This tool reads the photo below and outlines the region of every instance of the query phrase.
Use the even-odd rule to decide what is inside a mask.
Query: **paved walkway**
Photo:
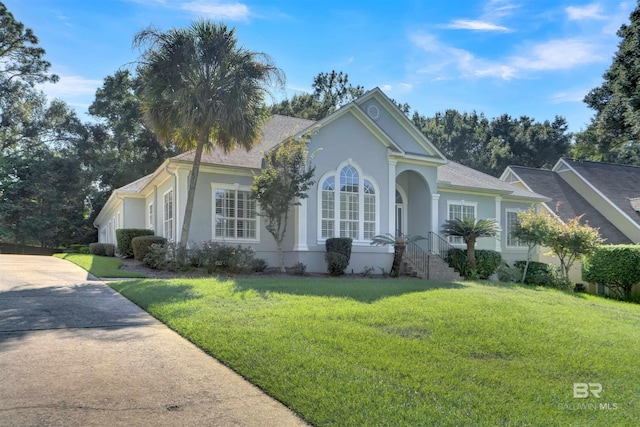
[[[304,426],[303,422],[285,407],[191,344],[98,280],[90,280],[84,270],[66,261],[51,257],[15,255],[0,255],[0,426],[261,426]]]

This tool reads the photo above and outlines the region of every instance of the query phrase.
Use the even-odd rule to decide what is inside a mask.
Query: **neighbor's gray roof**
[[[567,159],[562,159],[571,167],[588,181],[592,186],[596,188],[606,197],[640,226],[640,215],[633,206],[632,201],[640,196],[640,167],[635,166],[585,161],[578,161]]]
[[[519,197],[544,201],[548,197],[521,188],[484,173],[452,161],[450,161],[446,164],[438,167],[438,183],[444,185],[449,184],[453,186],[494,191]]]
[[[554,171],[517,166],[509,166],[512,171],[530,188],[534,191],[545,195],[552,199],[547,205],[558,217],[564,221],[583,215],[581,222],[587,222],[591,226],[599,229],[601,236],[606,239],[606,243],[615,244],[630,243],[629,239]]]
[[[204,152],[202,156],[201,163],[206,164],[255,168],[259,169],[261,166],[264,152],[268,151],[287,138],[308,128],[315,123],[315,121],[278,115],[274,115],[264,125],[262,131],[262,136],[259,143],[248,151],[241,148],[227,153],[222,149],[218,147],[214,147],[210,152]],[[195,151],[190,151],[174,157],[170,160],[185,161],[194,161]]]

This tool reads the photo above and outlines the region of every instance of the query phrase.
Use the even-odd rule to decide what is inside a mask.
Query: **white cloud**
[[[48,83],[43,85],[43,91],[51,98],[60,98],[65,99],[78,96],[94,95],[97,89],[102,86],[103,82],[102,80],[87,79],[83,77],[75,75],[59,75],[60,79],[56,84]]]
[[[401,83],[393,84],[384,84],[380,86],[380,89],[385,92],[406,93],[408,93],[412,91],[414,87],[412,84],[408,83],[400,82]]]
[[[494,24],[487,22],[476,20],[469,20],[459,19],[453,21],[449,24],[445,26],[445,28],[454,29],[459,29],[479,31],[508,31],[510,30],[506,27]]]
[[[182,9],[207,18],[214,19],[237,21],[247,20],[250,15],[250,11],[247,5],[240,3],[228,3],[212,2],[201,0],[197,0],[184,3],[180,6]]]
[[[484,11],[483,18],[490,20],[494,20],[506,17],[512,15],[513,11],[521,7],[519,5],[508,0],[490,0],[484,7]]]
[[[608,18],[603,15],[602,5],[596,3],[583,6],[570,6],[565,9],[567,13],[569,20],[604,20]]]
[[[598,62],[605,59],[599,51],[598,46],[587,40],[576,38],[554,40],[533,46],[524,56],[518,56],[514,57],[510,60],[515,68],[523,70],[555,70],[568,69],[587,64]]]
[[[584,98],[590,89],[580,88],[582,89],[574,89],[566,91],[558,92],[550,96],[550,100],[552,104],[569,103],[582,103]]]
[[[460,49],[442,42],[432,35],[424,32],[419,32],[410,35],[411,41],[427,54],[426,65],[418,69],[418,72],[436,75],[439,78],[459,77],[464,78],[482,78],[491,77],[506,80],[529,77],[532,73],[544,71],[566,70],[601,61],[607,58],[600,45],[585,39],[575,38],[554,40],[520,48],[521,54],[504,58],[500,60],[490,60],[478,57],[466,50]]]

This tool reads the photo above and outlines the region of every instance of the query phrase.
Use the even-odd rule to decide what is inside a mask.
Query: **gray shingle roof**
[[[634,166],[584,161],[578,161],[567,159],[563,160],[620,209],[624,212],[634,221],[640,225],[640,214],[633,208],[631,200],[640,197],[640,167]]]
[[[129,192],[134,193],[140,190],[152,176],[154,174],[150,174],[145,176],[144,176],[128,184],[117,189],[118,191],[123,192]]]
[[[312,126],[316,122],[309,120],[301,119],[278,115],[274,115],[264,124],[262,132],[262,136],[259,143],[249,151],[242,149],[235,150],[231,152],[225,153],[223,149],[216,147],[211,151],[203,153],[201,163],[205,164],[246,167],[255,168],[260,168],[264,152],[268,151],[285,139]],[[174,157],[170,160],[185,161],[193,161],[195,153],[195,151],[189,151]]]
[[[630,240],[554,171],[517,166],[509,166],[513,171],[529,188],[538,193],[543,194],[552,199],[547,205],[559,218],[565,221],[584,214],[580,222],[587,223],[594,228],[599,228],[601,236],[606,239],[606,243],[615,244],[630,243]]]
[[[450,184],[457,187],[464,187],[474,189],[484,189],[492,191],[497,191],[510,195],[532,199],[545,200],[546,196],[529,191],[516,186],[484,173],[455,162],[450,161],[446,164],[438,167],[438,183],[445,185]]]

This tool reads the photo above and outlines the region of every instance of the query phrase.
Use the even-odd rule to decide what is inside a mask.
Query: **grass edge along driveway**
[[[84,254],[59,253],[52,256],[69,261],[79,266],[95,276],[101,278],[145,278],[144,274],[128,271],[119,270],[123,263],[120,259],[113,257],[108,257]]]
[[[546,425],[640,425],[640,386],[637,356],[640,352],[640,306],[581,294],[568,294],[560,291],[507,284],[463,282],[453,283],[416,280],[239,278],[226,281],[210,279],[137,280],[109,284],[119,292],[280,401],[313,425],[359,426],[368,425]],[[601,397],[574,398],[574,383],[597,383],[602,385]]]

